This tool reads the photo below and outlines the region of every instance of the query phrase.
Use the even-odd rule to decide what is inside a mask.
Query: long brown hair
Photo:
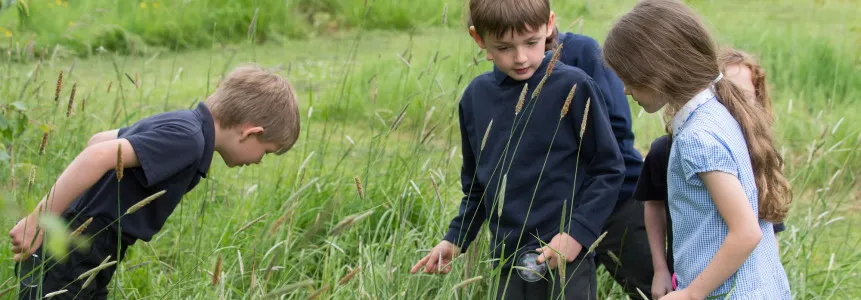
[[[744,51],[728,47],[722,47],[718,53],[718,62],[724,72],[728,66],[737,65],[741,65],[746,67],[750,70],[752,83],[754,87],[754,96],[756,101],[771,117],[772,113],[771,106],[771,98],[768,89],[767,75],[764,69],[753,55]]]
[[[700,91],[710,86],[719,73],[721,68],[718,62],[718,52],[709,32],[695,12],[679,1],[671,0],[643,0],[614,24],[605,41],[604,56],[607,63],[617,74],[628,88],[647,89],[668,100],[672,109],[678,108]],[[721,80],[713,85],[719,100],[739,123],[746,139],[758,191],[759,217],[772,222],[781,222],[787,214],[792,197],[790,186],[782,172],[783,160],[773,143],[770,118],[761,118],[766,113],[764,107],[745,100],[743,92],[728,80]]]

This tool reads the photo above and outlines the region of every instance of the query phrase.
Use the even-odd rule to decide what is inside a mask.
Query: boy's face
[[[493,61],[496,67],[513,79],[520,81],[526,80],[532,77],[536,70],[541,64],[544,57],[546,39],[554,25],[552,12],[548,23],[537,28],[528,28],[524,33],[517,33],[514,29],[497,38],[494,34],[484,34],[484,38],[478,35],[474,27],[470,27],[470,31],[475,41],[481,48],[486,50],[487,55],[487,59]]]
[[[263,142],[258,138],[263,131],[263,127],[245,127],[245,129],[240,130],[236,136],[230,140],[220,149],[219,153],[228,167],[242,166],[250,164],[257,164],[261,161],[263,156],[267,154],[276,152],[279,148],[275,143],[267,142]]]

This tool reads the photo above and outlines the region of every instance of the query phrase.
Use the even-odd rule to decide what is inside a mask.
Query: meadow
[[[469,252],[454,261],[454,271],[446,276],[409,274],[409,268],[442,238],[460,203],[460,142],[456,107],[462,90],[472,78],[492,67],[463,29],[462,1],[436,0],[418,2],[380,1],[210,1],[178,2],[42,1],[0,10],[0,139],[0,180],[3,184],[0,223],[7,231],[44,196],[59,175],[95,132],[126,126],[150,114],[192,107],[212,92],[225,72],[240,64],[253,61],[290,79],[300,98],[302,134],[294,149],[282,156],[267,156],[259,165],[228,169],[216,154],[209,177],[187,195],[159,234],[150,242],[137,241],[119,267],[111,285],[112,299],[393,299],[455,299],[491,297],[496,275],[487,252],[489,232],[484,228]],[[780,236],[781,257],[789,277],[794,299],[861,299],[861,216],[861,187],[857,178],[861,171],[861,102],[861,9],[856,1],[825,0],[713,1],[686,1],[703,15],[719,42],[755,53],[767,70],[772,89],[775,131],[795,197],[785,231]],[[562,31],[581,32],[602,41],[614,18],[628,10],[635,1],[557,1],[552,2]],[[636,146],[645,154],[651,141],[664,133],[660,116],[647,114],[631,100]],[[0,250],[0,299],[12,299],[17,287],[11,250]],[[626,297],[605,271],[599,272],[599,299],[622,299]]]

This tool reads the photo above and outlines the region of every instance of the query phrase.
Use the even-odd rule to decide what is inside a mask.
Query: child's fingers
[[[437,258],[436,260],[437,255],[433,255],[437,253],[432,253],[429,258],[425,266],[424,270],[426,274],[429,274],[437,272],[437,267],[438,269],[437,262]]]
[[[12,249],[12,252],[17,254],[18,253],[22,252],[22,248],[18,246],[12,246],[11,251]]]
[[[430,254],[429,254],[424,257],[411,268],[410,273],[413,274],[419,270],[424,265],[425,265],[428,260],[429,260]]]

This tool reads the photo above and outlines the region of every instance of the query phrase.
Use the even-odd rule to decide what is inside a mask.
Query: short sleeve
[[[121,136],[129,141],[139,161],[145,176],[144,186],[149,187],[168,179],[183,169],[200,159],[204,146],[204,141],[200,130],[178,124],[164,124],[148,130],[131,134],[127,136]]]
[[[685,179],[691,184],[702,185],[702,181],[698,179],[698,174],[707,172],[718,171],[738,176],[738,166],[729,148],[720,138],[709,132],[705,131],[700,131],[696,132],[686,132],[678,136],[676,141],[674,142],[678,149],[678,154],[681,158],[682,168],[684,172]]]

